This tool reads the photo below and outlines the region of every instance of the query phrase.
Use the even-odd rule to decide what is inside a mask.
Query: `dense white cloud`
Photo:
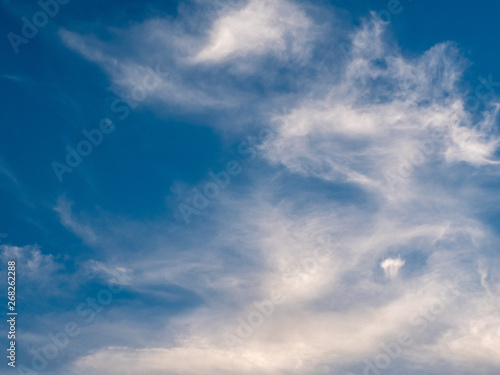
[[[383,269],[385,274],[389,279],[393,279],[397,278],[400,269],[405,263],[405,261],[400,258],[387,258],[380,264]]]
[[[309,49],[311,23],[303,11],[292,3],[281,0],[251,0],[241,9],[235,10],[215,20],[211,30],[208,44],[192,58],[197,62],[221,62],[236,57],[256,56],[268,53],[280,55],[286,52],[292,56],[304,55]]]
[[[167,279],[174,280],[184,287],[196,290],[206,301],[206,306],[169,321],[165,342],[151,345],[150,349],[126,348],[106,348],[78,360],[76,364],[84,373],[112,373],[118,368],[155,373],[167,370],[173,373],[196,374],[199,368],[189,365],[194,358],[207,358],[200,363],[207,375],[226,371],[237,374],[254,372],[276,374],[286,371],[293,373],[320,373],[321,364],[339,371],[378,355],[380,342],[390,342],[400,332],[409,332],[416,343],[402,357],[410,363],[437,358],[441,360],[459,356],[463,348],[453,344],[453,352],[446,346],[468,334],[478,341],[482,334],[462,331],[483,304],[495,309],[494,301],[486,297],[475,275],[478,270],[469,267],[477,256],[474,243],[486,233],[464,234],[469,229],[482,230],[473,227],[474,223],[458,220],[442,225],[443,218],[437,217],[434,224],[418,225],[411,221],[400,223],[401,217],[394,219],[384,213],[372,213],[362,220],[363,212],[335,205],[311,207],[307,215],[296,216],[290,209],[272,207],[264,196],[256,195],[247,201],[224,199],[213,224],[221,233],[215,236],[205,235],[199,245],[205,250],[201,254],[195,249],[184,248],[182,252],[198,256],[198,264],[173,273],[175,261],[161,262],[158,252],[148,261],[129,265],[136,270],[132,284],[150,283],[160,285]],[[388,251],[394,247],[410,254],[417,249],[427,255],[425,267],[412,276],[402,275],[399,283],[388,286],[377,274],[381,259],[386,259]],[[283,292],[283,300],[250,337],[227,347],[224,335],[237,335],[240,318],[247,321],[250,313],[257,310],[253,302],[267,300],[277,291]],[[411,319],[424,319],[455,278],[461,298],[446,304],[443,313],[432,314],[423,333],[411,324]],[[254,267],[227,261],[217,249],[233,246],[244,262],[254,263]],[[190,256],[186,254],[176,261],[182,266]],[[320,234],[330,233],[331,241],[325,243]],[[486,340],[483,344],[486,351],[496,350]],[[435,336],[443,327],[449,327],[439,336]],[[266,188],[260,184],[257,190],[263,192]],[[465,311],[462,306],[466,301],[469,307]],[[436,337],[440,337],[439,345],[434,344]],[[110,368],[110,361],[119,367]],[[422,211],[420,219],[427,217]],[[315,251],[322,247],[328,251]]]

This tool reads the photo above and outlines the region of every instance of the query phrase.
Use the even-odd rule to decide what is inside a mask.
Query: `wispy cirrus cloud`
[[[72,211],[72,202],[69,202],[64,196],[58,199],[57,205],[53,208],[58,214],[62,225],[71,231],[79,237],[85,242],[92,245],[97,243],[98,239],[93,229],[87,224],[85,224],[76,219]]]
[[[180,12],[177,19],[152,18],[130,28],[112,30],[112,41],[103,41],[92,35],[84,35],[65,29],[60,30],[60,36],[63,43],[86,58],[102,67],[110,77],[112,90],[123,98],[140,83],[144,76],[152,71],[159,64],[162,72],[168,72],[170,76],[155,88],[144,104],[167,104],[183,111],[205,111],[210,109],[229,110],[254,102],[259,94],[253,89],[246,92],[240,86],[248,76],[261,80],[265,86],[279,79],[280,72],[275,67],[296,66],[305,70],[304,64],[312,57],[313,42],[318,36],[319,31],[309,16],[299,5],[289,1],[253,0],[224,5],[222,12],[203,12],[195,8],[190,12]],[[260,78],[264,66],[270,67],[266,77]]]

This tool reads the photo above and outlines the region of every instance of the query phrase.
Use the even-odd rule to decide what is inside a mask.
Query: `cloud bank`
[[[477,205],[488,205],[481,182],[498,166],[497,103],[491,101],[484,113],[472,114],[465,109],[467,93],[460,83],[467,64],[453,42],[437,44],[419,56],[406,57],[388,36],[388,28],[372,14],[357,31],[341,30],[350,46],[343,56],[341,44],[329,47],[333,57],[322,54],[326,39],[336,40],[316,17],[319,8],[289,1],[250,0],[221,13],[195,27],[192,22],[200,13],[182,14],[177,20],[151,19],[115,33],[113,43],[66,30],[60,32],[63,43],[103,69],[109,76],[111,89],[123,98],[141,82],[145,74],[153,74],[156,63],[172,72],[172,79],[162,81],[141,104],[164,116],[161,106],[176,106],[178,111],[224,112],[231,118],[213,125],[221,133],[237,125],[240,133],[261,126],[246,120],[253,117],[262,125],[274,127],[275,137],[259,146],[259,161],[247,171],[250,181],[245,187],[231,185],[197,225],[175,224],[166,235],[159,222],[149,226],[119,220],[111,214],[104,220],[85,220],[63,199],[56,204],[61,224],[91,246],[106,243],[104,259],[87,264],[93,273],[126,275],[127,283],[142,291],[174,284],[178,289],[169,296],[173,302],[192,292],[202,301],[173,316],[151,311],[152,325],[142,331],[117,321],[116,316],[133,323],[133,317],[111,312],[106,319],[106,331],[121,329],[123,336],[140,335],[121,346],[103,338],[97,349],[80,354],[71,364],[71,373],[84,374],[320,374],[405,373],[445,374],[450,372],[495,374],[500,365],[499,299],[500,285],[494,245],[498,237],[477,215]],[[383,349],[402,336],[408,344],[392,357]],[[129,249],[119,249],[120,234],[134,234]],[[263,83],[260,93],[245,83],[249,78]],[[120,268],[112,264],[120,253]]]

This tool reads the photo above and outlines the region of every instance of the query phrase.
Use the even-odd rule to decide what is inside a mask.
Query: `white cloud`
[[[235,10],[216,19],[210,31],[209,41],[194,57],[194,62],[220,62],[237,57],[256,56],[271,53],[278,56],[288,52],[289,56],[304,54],[308,49],[308,38],[312,27],[310,21],[302,10],[290,2],[282,0],[251,0],[241,9]]]
[[[193,82],[183,69],[177,69],[175,57],[181,55],[179,51],[183,46],[175,46],[176,42],[168,32],[173,27],[166,22],[159,20],[151,20],[128,33],[124,32],[123,39],[127,39],[127,46],[135,33],[143,34],[146,41],[140,43],[140,47],[158,49],[158,43],[164,44],[176,53],[164,53],[160,54],[147,51],[143,54],[139,53],[134,59],[122,57],[107,44],[90,37],[77,34],[64,29],[60,31],[61,38],[68,47],[75,50],[87,59],[100,65],[109,76],[112,84],[111,88],[121,100],[134,109],[139,105],[150,104],[156,101],[178,105],[189,109],[198,111],[202,108],[215,106],[230,107],[234,105],[234,100],[228,97],[226,101],[222,101],[216,94],[205,92],[205,85],[195,81]]]
[[[481,229],[458,217],[442,225],[447,213],[435,216],[434,223],[418,224],[429,219],[427,211],[403,216],[406,206],[397,212],[376,212],[368,213],[334,204],[316,204],[297,216],[290,208],[273,206],[267,199],[267,181],[260,181],[249,200],[228,196],[221,199],[221,206],[211,219],[218,233],[210,235],[211,229],[190,247],[180,244],[182,257],[175,259],[162,255],[165,249],[142,256],[140,264],[133,260],[127,267],[134,269],[135,277],[134,283],[156,285],[171,280],[200,294],[206,302],[204,307],[169,320],[164,342],[151,343],[148,349],[131,347],[107,348],[80,358],[75,364],[82,373],[112,374],[119,369],[152,373],[195,374],[200,370],[190,363],[195,357],[208,375],[226,371],[236,374],[258,373],[278,374],[284,371],[292,373],[321,373],[318,369],[321,363],[339,371],[378,354],[380,342],[388,342],[399,332],[410,331],[418,342],[403,357],[405,361],[417,361],[413,356],[426,353],[444,323],[454,322],[446,331],[455,339],[462,336],[460,328],[475,312],[457,310],[458,304],[448,306],[424,334],[416,333],[408,321],[413,313],[422,314],[422,309],[429,308],[440,296],[447,283],[457,277],[461,284],[476,288],[479,283],[470,281],[476,271],[468,267],[477,255],[471,249],[472,243],[482,237],[472,233]],[[398,248],[404,253],[406,247],[416,247],[427,253],[427,263],[423,271],[389,287],[376,279],[376,268],[380,266],[380,259],[389,249]],[[252,302],[267,299],[277,289],[285,292],[285,300],[250,338],[232,348],[226,348],[223,335],[236,333],[239,318],[247,319],[248,314],[255,309]],[[311,271],[301,261],[310,258],[321,241],[317,237],[328,232],[332,238],[341,240],[327,245],[330,255],[320,259]],[[443,335],[444,344],[436,347],[431,357],[451,358],[444,346],[449,340]],[[491,307],[491,302],[479,295],[470,305],[472,310],[485,303]],[[230,258],[219,251],[226,248],[236,249]],[[391,258],[391,264],[399,266],[404,261]],[[197,259],[196,265],[185,262],[192,257]],[[241,255],[241,261],[235,262],[229,259]],[[470,298],[463,292],[462,302]],[[485,350],[490,351],[495,349],[485,344]],[[483,359],[487,365],[495,362]]]
[[[133,105],[151,105],[161,112],[165,103],[173,110],[191,113],[215,108],[224,109],[236,108],[255,100],[255,93],[240,90],[241,77],[250,75],[261,80],[264,85],[270,85],[280,73],[277,67],[292,63],[302,67],[310,59],[314,40],[319,32],[304,10],[293,2],[284,0],[252,0],[239,3],[231,9],[216,14],[212,12],[203,13],[195,9],[189,12],[179,9],[179,15],[176,20],[156,18],[149,19],[126,30],[112,30],[113,41],[102,41],[93,36],[81,34],[64,29],[60,30],[60,36],[64,44],[101,67],[109,76],[112,90],[121,98],[129,98],[138,87],[142,87],[144,78],[149,75],[160,76],[161,82],[147,93],[147,98]],[[261,70],[266,57],[272,57],[274,68]],[[169,72],[168,77],[158,74],[156,67],[162,72]],[[231,122],[232,129],[235,124]]]
[[[380,265],[384,270],[385,276],[390,279],[392,280],[398,277],[399,271],[401,267],[405,264],[405,261],[400,258],[388,258],[383,261],[382,261]]]
[[[317,177],[328,181],[351,182],[372,190],[389,199],[411,197],[415,188],[414,171],[431,162],[465,162],[477,166],[498,164],[493,155],[499,144],[498,138],[490,131],[496,120],[497,106],[492,114],[485,114],[483,122],[478,128],[471,117],[465,110],[466,92],[460,91],[457,84],[465,64],[459,59],[458,51],[448,42],[433,47],[419,58],[406,59],[384,41],[381,26],[372,20],[353,36],[353,48],[343,74],[338,81],[328,79],[318,81],[313,91],[304,96],[303,100],[285,114],[274,118],[278,124],[276,137],[265,147],[266,156],[272,163],[285,165],[291,172]],[[391,181],[396,179],[398,184],[395,194]]]
[[[33,245],[23,246],[1,245],[0,247],[0,251],[2,262],[6,263],[12,260],[16,261],[17,267],[22,273],[24,278],[36,279],[40,282],[50,280],[52,274],[61,268],[61,265],[55,262],[53,257],[51,254],[43,255],[38,245]]]

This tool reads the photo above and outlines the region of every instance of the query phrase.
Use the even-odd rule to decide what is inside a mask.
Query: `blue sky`
[[[239,0],[54,2],[40,3],[3,0],[0,17],[2,122],[0,140],[0,219],[2,276],[8,260],[17,260],[18,310],[17,369],[0,365],[0,373],[46,374],[401,374],[498,374],[500,363],[498,237],[500,233],[498,123],[500,79],[497,2],[430,1],[345,1]],[[57,334],[69,340],[51,356]],[[36,35],[27,35],[25,21],[38,23]],[[72,338],[64,329],[74,323],[79,331]]]

